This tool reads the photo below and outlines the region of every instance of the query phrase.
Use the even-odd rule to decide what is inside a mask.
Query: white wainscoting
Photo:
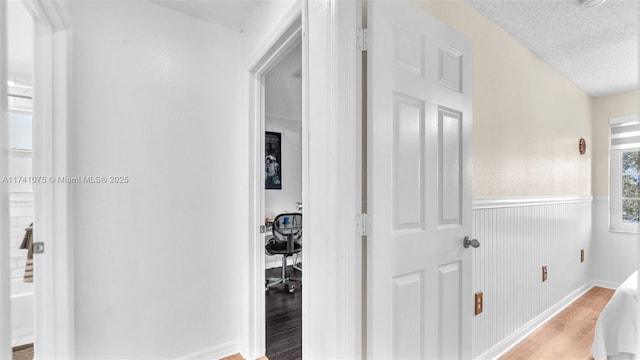
[[[597,255],[590,267],[591,271],[590,275],[596,285],[606,287],[618,287],[631,273],[637,269],[638,263],[638,248],[638,233],[613,232],[609,230],[609,210],[608,197],[604,196],[596,196],[593,201],[593,222],[592,252]]]
[[[590,247],[592,215],[592,197],[519,198],[481,199],[474,200],[473,223],[473,234],[482,245],[473,251],[473,291],[482,291],[484,295],[484,312],[473,319],[474,335],[473,346],[474,358],[494,358],[519,341],[522,337],[571,300],[587,289],[590,282],[589,271],[591,255]],[[548,265],[548,281],[542,282],[542,265]],[[580,249],[585,249],[585,263],[580,262]]]

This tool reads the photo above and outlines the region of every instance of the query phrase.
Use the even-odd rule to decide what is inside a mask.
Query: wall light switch
[[[542,266],[542,280],[543,282],[547,280],[548,276],[547,265],[543,265],[545,266]]]
[[[585,257],[584,250],[585,249],[581,249],[580,257],[581,261],[581,263],[584,262]]]
[[[475,315],[478,315],[482,313],[483,311],[483,292],[478,292],[476,293],[475,294]]]

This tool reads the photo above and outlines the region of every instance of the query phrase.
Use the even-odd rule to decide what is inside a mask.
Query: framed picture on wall
[[[282,180],[281,173],[282,169],[281,148],[281,133],[273,132],[265,132],[265,189],[282,189]]]

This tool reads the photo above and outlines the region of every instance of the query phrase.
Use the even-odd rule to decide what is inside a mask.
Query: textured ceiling
[[[579,0],[465,0],[516,39],[542,58],[592,96],[601,96],[638,88],[638,44],[639,0],[609,0],[601,5],[589,8],[581,6]]]

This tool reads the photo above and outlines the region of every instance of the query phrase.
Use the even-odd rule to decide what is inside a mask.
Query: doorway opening
[[[264,75],[264,117],[265,129],[263,137],[265,178],[264,194],[265,248],[265,298],[266,354],[267,358],[282,358],[293,359],[302,357],[302,274],[301,253],[303,249],[301,237],[303,233],[302,196],[302,51],[301,37],[295,39],[296,45],[285,55]]]
[[[8,192],[9,208],[8,214],[9,218],[11,333],[11,344],[14,358],[32,359],[34,355],[35,325],[35,285],[33,247],[33,228],[35,212],[35,191],[36,187],[33,166],[33,147],[34,45],[34,27],[33,20],[22,2],[10,1],[7,4],[7,36],[8,60],[7,64],[8,144],[8,176],[5,180]]]
[[[248,357],[258,357],[266,354],[270,358],[302,358],[302,285],[307,275],[301,271],[302,222],[303,168],[305,164],[303,154],[306,138],[303,134],[305,119],[304,110],[305,67],[304,63],[305,41],[302,34],[302,5],[298,2],[282,20],[250,70],[251,81],[250,100],[250,213],[250,288],[251,328],[248,339],[249,351]]]
[[[0,133],[9,135],[0,137],[0,147],[4,156],[0,161],[0,174],[6,180],[0,188],[0,228],[2,240],[1,262],[12,265],[0,269],[1,304],[0,319],[0,357],[11,358],[13,348],[31,344],[27,358],[73,358],[73,299],[72,278],[73,254],[71,244],[70,222],[68,217],[69,191],[68,187],[56,185],[56,176],[67,175],[67,133],[68,46],[69,34],[66,29],[63,4],[52,2],[7,1],[0,3],[0,30],[6,34],[6,41],[0,41],[1,66],[0,71],[1,94],[0,111],[3,115]],[[30,252],[32,256],[32,283],[24,280]],[[25,243],[27,249],[21,249],[27,228],[32,223],[33,240]],[[43,250],[46,243],[55,244]]]

